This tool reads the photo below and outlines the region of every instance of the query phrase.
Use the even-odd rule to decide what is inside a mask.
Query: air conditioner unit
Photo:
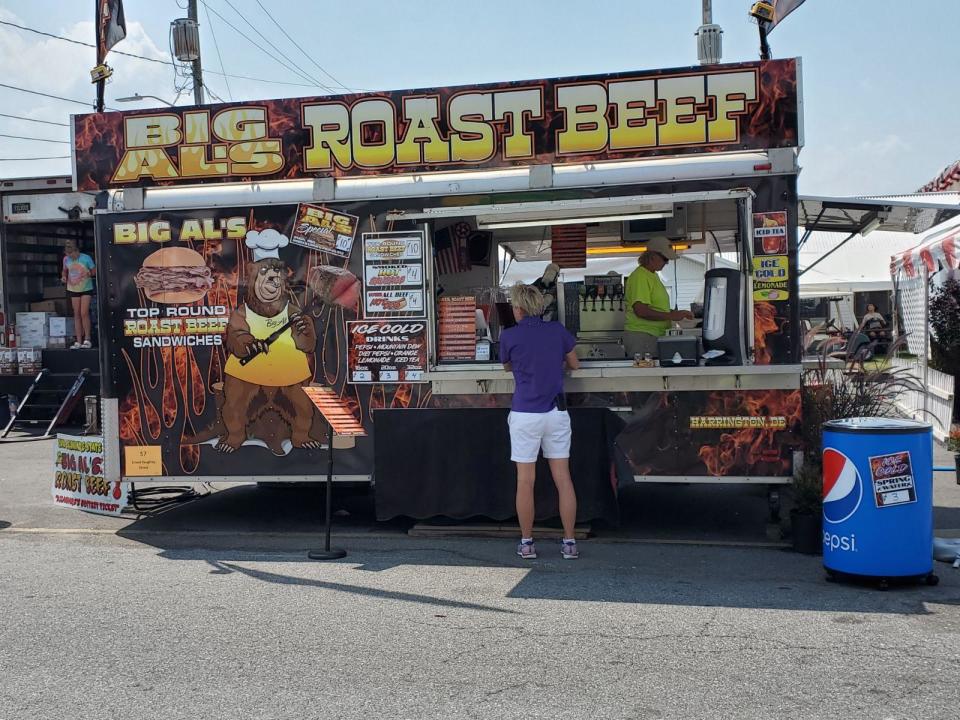
[[[687,238],[687,222],[686,205],[674,205],[672,215],[668,217],[654,218],[640,218],[622,221],[621,240],[624,245],[644,243],[655,237],[665,237],[671,240],[681,240]]]

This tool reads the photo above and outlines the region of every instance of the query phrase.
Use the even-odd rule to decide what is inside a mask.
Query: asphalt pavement
[[[50,501],[52,442],[0,445],[0,718],[527,718],[956,718],[960,654],[960,572],[938,562],[941,585],[878,589],[826,582],[819,559],[748,541],[739,523],[718,523],[702,544],[688,544],[704,531],[677,526],[700,519],[706,499],[689,487],[671,499],[653,488],[636,497],[671,535],[649,543],[621,529],[583,543],[580,561],[563,561],[554,543],[540,542],[541,558],[525,563],[513,555],[512,540],[408,538],[403,523],[376,524],[366,514],[367,498],[340,494],[335,543],[349,552],[342,561],[308,562],[304,550],[319,544],[316,492],[230,487],[164,513],[115,519],[55,508]],[[959,527],[960,494],[952,476],[936,477],[938,535]],[[745,493],[747,525],[766,498]]]

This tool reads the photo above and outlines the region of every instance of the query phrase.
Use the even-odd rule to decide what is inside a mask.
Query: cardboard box
[[[47,339],[46,349],[58,349],[60,350],[69,348],[73,343],[75,339],[71,336],[52,336]]]
[[[57,304],[55,300],[50,299],[37,302],[30,303],[29,307],[32,312],[55,314],[57,311]]]
[[[66,298],[66,287],[62,285],[47,286],[43,290],[43,299],[61,299]]]
[[[75,320],[71,317],[50,317],[48,320],[49,337],[65,337],[74,335],[75,327]]]
[[[42,311],[44,312],[18,312],[16,315],[16,326],[17,332],[42,332],[46,334],[48,330],[48,320],[55,313]]]
[[[43,349],[48,346],[49,338],[45,333],[41,334],[35,333],[22,334],[17,333],[17,344],[18,348],[31,349]]]

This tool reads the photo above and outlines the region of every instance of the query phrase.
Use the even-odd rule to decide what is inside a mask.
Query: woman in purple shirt
[[[510,290],[512,308],[517,325],[502,331],[500,338],[500,361],[514,374],[515,388],[508,421],[511,441],[511,458],[517,466],[517,486],[516,503],[521,535],[516,554],[525,559],[537,558],[532,535],[534,519],[534,487],[537,456],[542,448],[559,494],[559,506],[564,533],[561,549],[562,556],[567,559],[578,558],[578,552],[574,535],[577,502],[569,468],[571,430],[563,396],[564,365],[570,369],[579,369],[579,362],[574,350],[576,340],[560,323],[541,321],[545,298],[536,287],[518,284]]]

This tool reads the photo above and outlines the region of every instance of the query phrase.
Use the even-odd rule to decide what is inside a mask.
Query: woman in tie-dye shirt
[[[70,349],[88,349],[92,347],[91,332],[90,305],[94,287],[93,280],[96,270],[95,264],[90,256],[80,251],[76,242],[69,239],[66,243],[62,272],[62,280],[67,287],[67,295],[71,301],[74,314],[76,341]]]

